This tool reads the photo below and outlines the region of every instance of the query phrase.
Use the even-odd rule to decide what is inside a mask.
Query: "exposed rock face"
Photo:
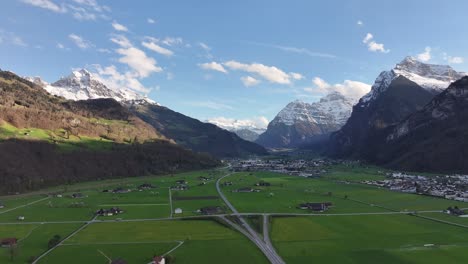
[[[414,113],[404,120],[389,129],[383,145],[380,150],[379,155],[376,156],[376,161],[380,163],[408,170],[419,171],[461,172],[468,173],[468,77],[464,77],[451,85],[444,91],[438,95],[420,110]]]
[[[465,75],[455,71],[449,66],[426,64],[417,61],[411,57],[407,57],[392,70],[383,72],[377,78],[370,92],[360,99],[359,103],[353,107],[353,111],[346,124],[338,131],[331,135],[328,153],[336,157],[347,158],[372,159],[376,156],[378,147],[383,141],[388,127],[395,125],[413,113],[421,109],[436,95],[446,88],[453,81]]]
[[[276,117],[268,125],[267,131],[260,135],[256,142],[266,147],[279,148],[283,148],[298,147],[315,141],[324,139],[332,132],[337,130],[343,126],[350,115],[352,107],[355,101],[337,92],[333,92],[322,98],[319,102],[311,103],[307,103],[297,100],[290,103],[278,113]]]

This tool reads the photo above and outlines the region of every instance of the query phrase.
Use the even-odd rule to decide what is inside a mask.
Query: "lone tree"
[[[49,240],[48,244],[48,248],[50,249],[54,247],[59,244],[59,243],[61,239],[60,235],[55,235]]]

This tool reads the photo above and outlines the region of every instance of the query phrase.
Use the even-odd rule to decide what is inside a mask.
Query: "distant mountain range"
[[[98,76],[84,69],[74,71],[68,76],[61,79],[51,84],[47,83],[39,77],[27,78],[29,80],[39,85],[51,94],[75,101],[100,98],[110,98],[114,99],[152,126],[166,138],[174,140],[178,144],[194,151],[207,153],[216,157],[233,157],[251,155],[261,155],[266,154],[266,150],[260,146],[242,139],[234,133],[221,129],[210,124],[204,123],[179,113],[173,111],[167,107],[163,107],[158,103],[129,89],[112,89],[106,86]]]
[[[344,125],[351,113],[352,108],[356,100],[345,96],[338,92],[332,92],[325,96],[317,102],[313,103],[308,103],[298,100],[290,103],[278,113],[274,119],[270,122],[266,131],[260,135],[256,142],[266,147],[275,148],[294,148],[327,138],[330,133],[338,130]]]
[[[152,103],[156,103],[145,96],[143,96],[129,89],[122,88],[116,89],[112,89],[105,85],[99,77],[84,69],[76,70],[66,77],[62,77],[57,81],[51,84],[43,80],[39,77],[26,77],[24,78],[44,88],[48,92],[53,95],[60,96],[70,100],[82,100],[104,98],[112,98],[119,102],[136,100],[138,101],[143,100]]]

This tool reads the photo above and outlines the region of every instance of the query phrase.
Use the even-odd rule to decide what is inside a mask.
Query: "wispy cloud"
[[[218,102],[211,100],[207,100],[205,101],[198,101],[186,102],[187,105],[190,105],[196,107],[206,108],[216,110],[233,110],[233,107],[224,103]]]
[[[157,42],[150,40],[146,41],[143,41],[141,44],[148,49],[163,55],[171,57],[174,53],[172,51],[157,44]]]
[[[82,37],[78,35],[74,34],[69,34],[69,38],[75,45],[81,49],[87,49],[94,46],[91,42],[86,40]]]
[[[306,48],[299,48],[297,47],[280,45],[263,43],[257,42],[252,42],[248,41],[247,43],[259,46],[268,47],[278,49],[283,51],[288,52],[306,55],[312,57],[331,58],[329,59],[337,58],[337,56],[333,54],[312,51]]]
[[[156,21],[154,19],[150,18],[148,18],[147,21],[147,23],[152,24],[156,23]]]
[[[450,56],[446,53],[445,52],[441,55],[443,55],[443,59],[449,63],[450,64],[460,64],[464,63],[464,58],[459,56]]]
[[[117,31],[128,32],[128,28],[125,26],[115,21],[113,22],[111,23],[113,24],[111,24],[113,28]]]
[[[82,21],[93,21],[99,18],[108,19],[107,13],[112,10],[107,6],[98,4],[98,2],[94,0],[75,0],[64,2],[59,4],[54,0],[19,0],[22,2],[29,5],[40,8],[57,13],[69,14],[75,19]]]
[[[58,13],[64,13],[68,11],[64,5],[59,5],[54,2],[51,0],[21,0],[21,2],[37,7],[45,9]]]
[[[214,62],[204,63],[198,64],[199,67],[205,70],[211,70],[220,72],[225,73],[227,73],[227,71],[223,66],[223,65],[219,63],[212,61]]]
[[[245,76],[240,78],[242,82],[245,85],[243,86],[249,87],[253,86],[258,85],[261,81],[258,80],[253,77],[249,76]]]

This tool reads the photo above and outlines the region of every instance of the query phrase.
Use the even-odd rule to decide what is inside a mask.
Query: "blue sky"
[[[252,0],[224,1],[172,1],[26,0],[11,0],[3,2],[0,11],[0,68],[13,71],[23,76],[40,76],[50,82],[70,73],[72,69],[85,67],[99,74],[115,86],[122,85],[148,93],[149,97],[172,109],[202,120],[222,117],[227,123],[230,119],[251,120],[260,125],[273,118],[277,112],[292,100],[316,101],[327,92],[338,89],[355,97],[366,91],[380,72],[390,68],[409,54],[429,63],[449,64],[459,71],[467,71],[468,37],[465,33],[467,2],[459,0],[445,4],[439,1],[304,1],[256,1]]]

